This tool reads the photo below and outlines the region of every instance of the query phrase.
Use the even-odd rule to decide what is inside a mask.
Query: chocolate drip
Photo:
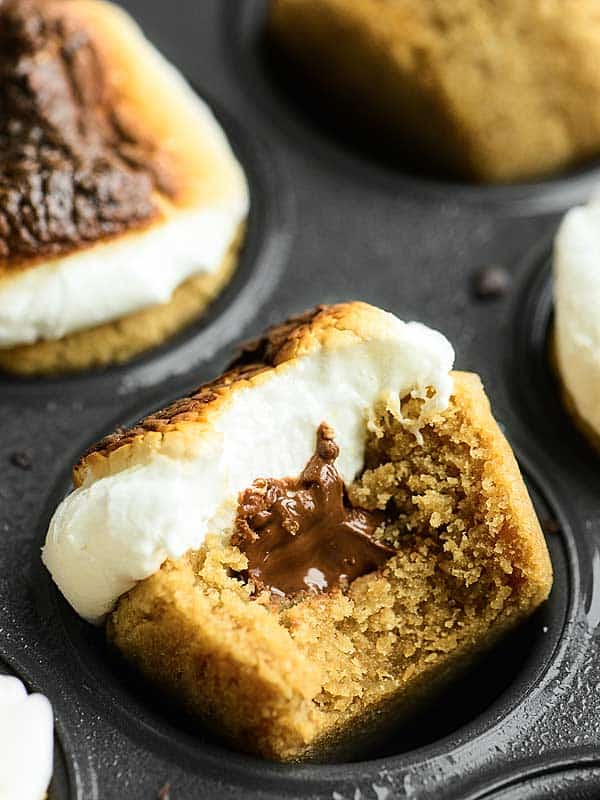
[[[8,0],[0,5],[0,260],[15,262],[66,252],[108,235],[116,234],[150,219],[156,212],[151,195],[157,182],[150,148],[140,142],[119,117],[112,102],[103,64],[89,34],[67,10],[57,12],[50,3],[39,0]]]
[[[334,464],[340,451],[334,440],[334,431],[324,423],[318,429],[316,451],[298,478],[277,479],[267,478],[259,479],[240,495],[233,542],[248,557],[247,579],[253,582],[258,590],[266,588],[276,595],[290,597],[306,591],[317,593],[328,591],[337,586],[346,586],[357,577],[379,569],[395,553],[393,549],[374,539],[374,533],[384,520],[384,514],[350,506],[343,482]]]

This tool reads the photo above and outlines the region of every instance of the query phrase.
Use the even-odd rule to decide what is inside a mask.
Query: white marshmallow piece
[[[556,237],[554,255],[556,355],[561,376],[565,386],[574,403],[578,414],[596,433],[600,434],[600,202],[594,202],[589,205],[572,209],[566,214]]]
[[[0,800],[41,800],[45,797],[52,776],[53,766],[53,715],[51,705],[45,697],[39,694],[28,695],[24,686],[18,678],[0,674]]]
[[[235,237],[240,223],[246,214],[245,205],[241,202],[236,209],[204,209],[182,212],[159,226],[81,251],[23,271],[17,278],[0,282],[0,347],[28,344],[41,340],[55,340],[77,331],[106,323],[151,306],[168,302],[176,288],[187,279],[199,273],[210,273],[217,270]]]

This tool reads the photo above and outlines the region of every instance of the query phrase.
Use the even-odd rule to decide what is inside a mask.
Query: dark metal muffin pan
[[[600,462],[563,411],[546,352],[552,317],[550,258],[552,238],[564,208],[584,200],[600,174],[595,166],[548,182],[499,188],[468,186],[420,175],[356,143],[324,121],[304,88],[290,82],[267,54],[263,40],[265,0],[183,0],[171,6],[157,0],[124,1],[148,33],[215,108],[249,177],[253,202],[248,237],[237,276],[203,321],[161,348],[126,366],[78,376],[44,380],[0,379],[0,664],[52,699],[57,723],[57,758],[51,800],[153,800],[168,784],[172,800],[267,798],[350,800],[434,799],[497,800],[600,797]],[[458,367],[481,374],[496,414],[519,458],[548,538],[556,580],[550,600],[536,615],[441,697],[435,705],[356,763],[293,766],[273,764],[231,751],[207,730],[197,730],[107,651],[101,632],[80,621],[59,594],[39,561],[39,552],[53,508],[69,488],[69,466],[91,441],[219,373],[241,339],[311,305],[358,298],[380,305],[406,319],[418,319],[445,332],[456,347]],[[506,268],[512,281],[506,295],[484,303],[471,290],[474,273],[492,264]]]

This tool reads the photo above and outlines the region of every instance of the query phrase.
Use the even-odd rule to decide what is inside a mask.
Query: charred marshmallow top
[[[319,343],[308,350],[260,373],[254,380],[236,384],[195,436],[193,453],[177,458],[154,450],[139,462],[96,480],[89,472],[82,485],[62,502],[51,521],[42,558],[62,592],[78,613],[91,622],[101,623],[119,597],[137,582],[155,573],[166,559],[180,557],[188,550],[200,547],[208,533],[231,536],[239,494],[260,477],[283,478],[299,475],[314,452],[316,432],[323,421],[333,429],[339,454],[335,465],[346,486],[352,483],[363,467],[366,436],[377,410],[386,408],[401,419],[400,398],[410,395],[424,399],[420,421],[409,423],[418,437],[420,424],[447,407],[452,390],[453,349],[443,335],[417,323],[404,323],[388,313],[356,303],[377,322],[375,332],[365,338],[345,334]]]
[[[177,287],[193,275],[217,271],[247,214],[249,201],[246,180],[215,117],[179,74],[150,44],[129,17],[111,4],[86,0],[74,4],[53,0],[9,0],[0,6],[0,238],[0,348],[58,339],[78,330],[101,325],[150,306],[168,301]]]

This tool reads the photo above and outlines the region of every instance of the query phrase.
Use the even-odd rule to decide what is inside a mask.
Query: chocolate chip
[[[504,296],[508,293],[511,283],[511,275],[506,269],[500,266],[492,265],[481,269],[474,275],[473,282],[473,290],[476,297],[483,300],[494,299]]]
[[[33,465],[33,457],[30,451],[23,450],[25,451],[15,451],[10,456],[10,462],[15,466],[26,471],[31,470]]]
[[[552,535],[559,533],[561,529],[560,523],[554,518],[547,518],[541,521],[542,528],[545,534]]]
[[[315,452],[297,478],[276,479],[268,478],[258,479],[240,495],[232,542],[248,559],[248,568],[240,574],[241,579],[254,585],[258,592],[268,589],[275,597],[290,597],[308,592],[316,594],[345,586],[357,577],[377,571],[397,552],[374,537],[376,531],[386,518],[382,511],[369,511],[352,506],[347,497],[343,481],[334,464],[339,454],[339,449],[334,440],[334,430],[323,422],[317,431]]]
[[[163,786],[159,791],[157,796],[157,800],[170,800],[170,792],[171,788],[170,783],[166,782]]]

